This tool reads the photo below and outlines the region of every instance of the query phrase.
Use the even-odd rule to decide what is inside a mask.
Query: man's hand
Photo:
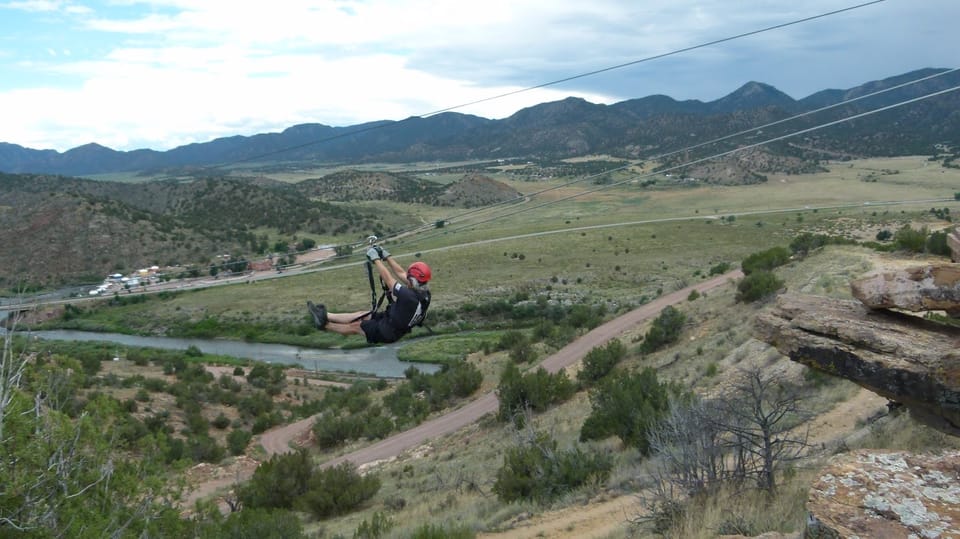
[[[377,246],[376,248],[380,254],[380,258],[384,260],[388,257],[390,256],[390,254],[386,249],[381,246]]]
[[[369,261],[372,262],[381,258],[379,248],[377,247],[370,247],[366,252],[366,256]]]

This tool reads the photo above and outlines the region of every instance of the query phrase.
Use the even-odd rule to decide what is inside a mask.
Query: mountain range
[[[525,108],[505,119],[494,120],[453,112],[396,121],[381,121],[336,128],[316,123],[296,125],[281,132],[221,138],[162,151],[149,150],[118,151],[93,143],[62,152],[32,149],[9,143],[0,143],[0,171],[11,173],[39,173],[77,176],[131,171],[162,172],[189,169],[283,162],[338,163],[440,161],[537,157],[555,159],[601,153],[620,158],[644,159],[684,149],[689,146],[805,113],[803,117],[701,150],[700,156],[786,135],[960,85],[960,72],[927,68],[842,90],[826,89],[798,101],[769,85],[751,81],[723,98],[709,102],[694,100],[678,101],[661,94],[606,105],[594,104],[575,97]],[[808,161],[829,158],[936,153],[938,145],[955,146],[960,136],[960,92],[950,92],[807,133],[803,137],[765,146],[767,152]],[[939,73],[943,75],[824,111],[810,112]]]

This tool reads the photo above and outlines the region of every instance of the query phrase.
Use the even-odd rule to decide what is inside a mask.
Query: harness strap
[[[371,261],[367,260],[366,267],[371,293],[371,310],[352,320],[353,323],[364,318],[378,311],[383,302],[384,299],[388,297],[388,290],[381,277],[380,281],[381,287],[383,292],[378,299],[373,272],[373,265]]]

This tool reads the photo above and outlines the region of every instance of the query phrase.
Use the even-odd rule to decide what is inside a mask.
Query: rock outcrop
[[[916,419],[949,434],[960,437],[960,328],[945,320],[938,321],[903,312],[944,311],[955,317],[960,316],[960,264],[928,266],[874,274],[852,282],[852,293],[859,301],[814,296],[780,295],[775,306],[760,314],[755,327],[758,338],[771,344],[792,360],[852,381],[888,399],[903,404]],[[804,537],[826,539],[879,537],[960,538],[960,450],[937,456],[893,452],[859,451],[834,457],[810,490],[807,506],[810,517]],[[955,261],[960,254],[960,245],[954,232],[950,239]]]
[[[899,452],[858,451],[833,457],[811,489],[806,506],[812,517],[806,537],[882,538],[893,537],[939,538],[960,537],[960,452],[951,452],[940,455],[921,455]]]
[[[947,243],[951,250],[952,254],[952,262],[960,262],[960,230],[953,230],[947,237]]]
[[[960,317],[960,265],[954,264],[930,265],[895,271],[876,273],[851,282],[851,289],[854,297],[870,308],[896,308],[915,312],[941,310],[954,317]]]
[[[779,296],[775,306],[758,315],[755,328],[758,338],[769,343],[791,359],[822,371],[851,380],[887,398],[905,405],[916,419],[952,435],[960,435],[960,329],[905,313],[870,309],[857,301],[815,296],[789,295]]]

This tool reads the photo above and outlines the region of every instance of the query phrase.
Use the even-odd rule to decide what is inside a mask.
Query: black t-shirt
[[[398,281],[391,290],[394,301],[386,310],[387,317],[394,328],[405,332],[423,321],[430,301],[430,291],[423,290],[419,292],[414,290]]]

